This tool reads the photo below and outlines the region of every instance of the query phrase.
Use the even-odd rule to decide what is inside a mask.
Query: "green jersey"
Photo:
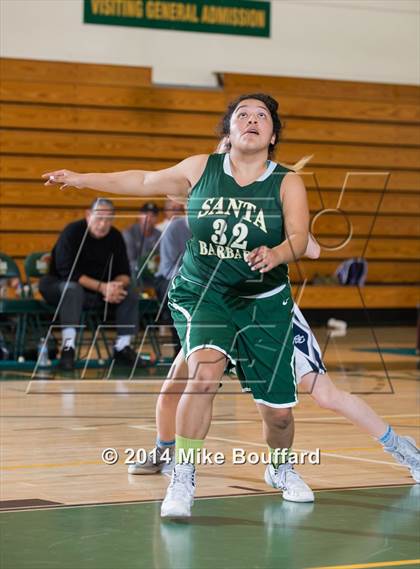
[[[265,293],[289,282],[287,265],[282,264],[265,273],[251,270],[245,259],[248,253],[257,247],[264,245],[270,248],[281,244],[285,239],[283,212],[280,197],[280,188],[283,178],[290,170],[274,162],[270,161],[265,172],[254,182],[242,188],[235,180],[231,171],[229,154],[211,154],[202,176],[190,193],[187,208],[189,224],[193,237],[188,241],[179,276],[195,283],[210,287],[224,294],[244,296]]]

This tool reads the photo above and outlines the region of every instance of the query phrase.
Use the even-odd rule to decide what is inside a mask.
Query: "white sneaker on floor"
[[[271,463],[266,467],[264,478],[266,483],[274,488],[281,490],[284,499],[293,502],[314,502],[314,496],[313,492],[307,484],[303,480],[298,473],[294,470],[293,465],[287,463],[276,469]]]
[[[187,517],[191,516],[191,509],[194,500],[195,484],[195,466],[186,462],[185,464],[176,464],[172,473],[172,478],[161,507],[161,517]]]
[[[397,435],[396,440],[396,445],[392,447],[388,447],[384,446],[384,450],[392,455],[397,462],[409,468],[411,474],[416,483],[420,483],[420,452],[416,445],[415,441],[413,438],[406,436],[405,437]]]

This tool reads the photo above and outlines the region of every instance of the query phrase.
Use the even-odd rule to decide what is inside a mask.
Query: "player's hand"
[[[81,181],[81,174],[67,170],[64,169],[42,174],[42,178],[48,180],[43,184],[47,186],[56,184],[61,185],[59,189],[64,189],[71,186],[80,189],[84,186]]]
[[[261,246],[251,251],[248,255],[246,260],[253,271],[257,271],[257,270],[261,273],[265,273],[271,270],[282,262],[275,250],[276,249],[271,249],[265,246]]]

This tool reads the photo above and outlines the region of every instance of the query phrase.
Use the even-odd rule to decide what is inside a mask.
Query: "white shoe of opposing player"
[[[266,483],[274,488],[281,490],[284,499],[293,502],[314,502],[314,496],[313,492],[307,484],[303,480],[298,473],[294,470],[293,465],[286,463],[276,468],[271,464],[268,465],[266,469],[264,478]]]
[[[170,447],[163,449],[159,447],[156,447],[148,453],[145,462],[137,462],[128,466],[128,474],[135,475],[147,475],[161,473],[168,476],[171,476],[174,465],[174,447]]]
[[[161,507],[161,517],[187,517],[191,516],[191,509],[194,500],[195,484],[195,466],[186,462],[185,464],[177,464],[173,469],[171,481]]]
[[[416,445],[415,440],[408,436],[402,436],[396,435],[396,442],[395,446],[391,447],[384,446],[384,450],[392,455],[397,462],[409,468],[412,476],[416,483],[420,483],[420,452]]]

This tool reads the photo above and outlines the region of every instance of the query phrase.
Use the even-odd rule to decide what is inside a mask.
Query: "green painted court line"
[[[382,354],[400,355],[407,356],[416,356],[416,349],[411,347],[407,347],[401,348],[396,347],[394,348],[381,348],[380,350]],[[352,351],[370,353],[376,353],[378,350],[375,348],[353,348]]]
[[[381,488],[380,496],[375,489],[358,490],[357,496],[351,491],[333,491],[317,493],[315,504],[298,504],[284,501],[275,493],[234,498],[201,499],[196,501],[192,518],[162,521],[159,515],[160,502],[82,507],[61,508],[3,513],[0,517],[1,529],[2,569],[74,569],[148,569],[152,567],[162,569],[275,569],[332,568],[393,566],[386,563],[410,562],[419,557],[418,518],[415,504],[420,496],[419,486]]]

